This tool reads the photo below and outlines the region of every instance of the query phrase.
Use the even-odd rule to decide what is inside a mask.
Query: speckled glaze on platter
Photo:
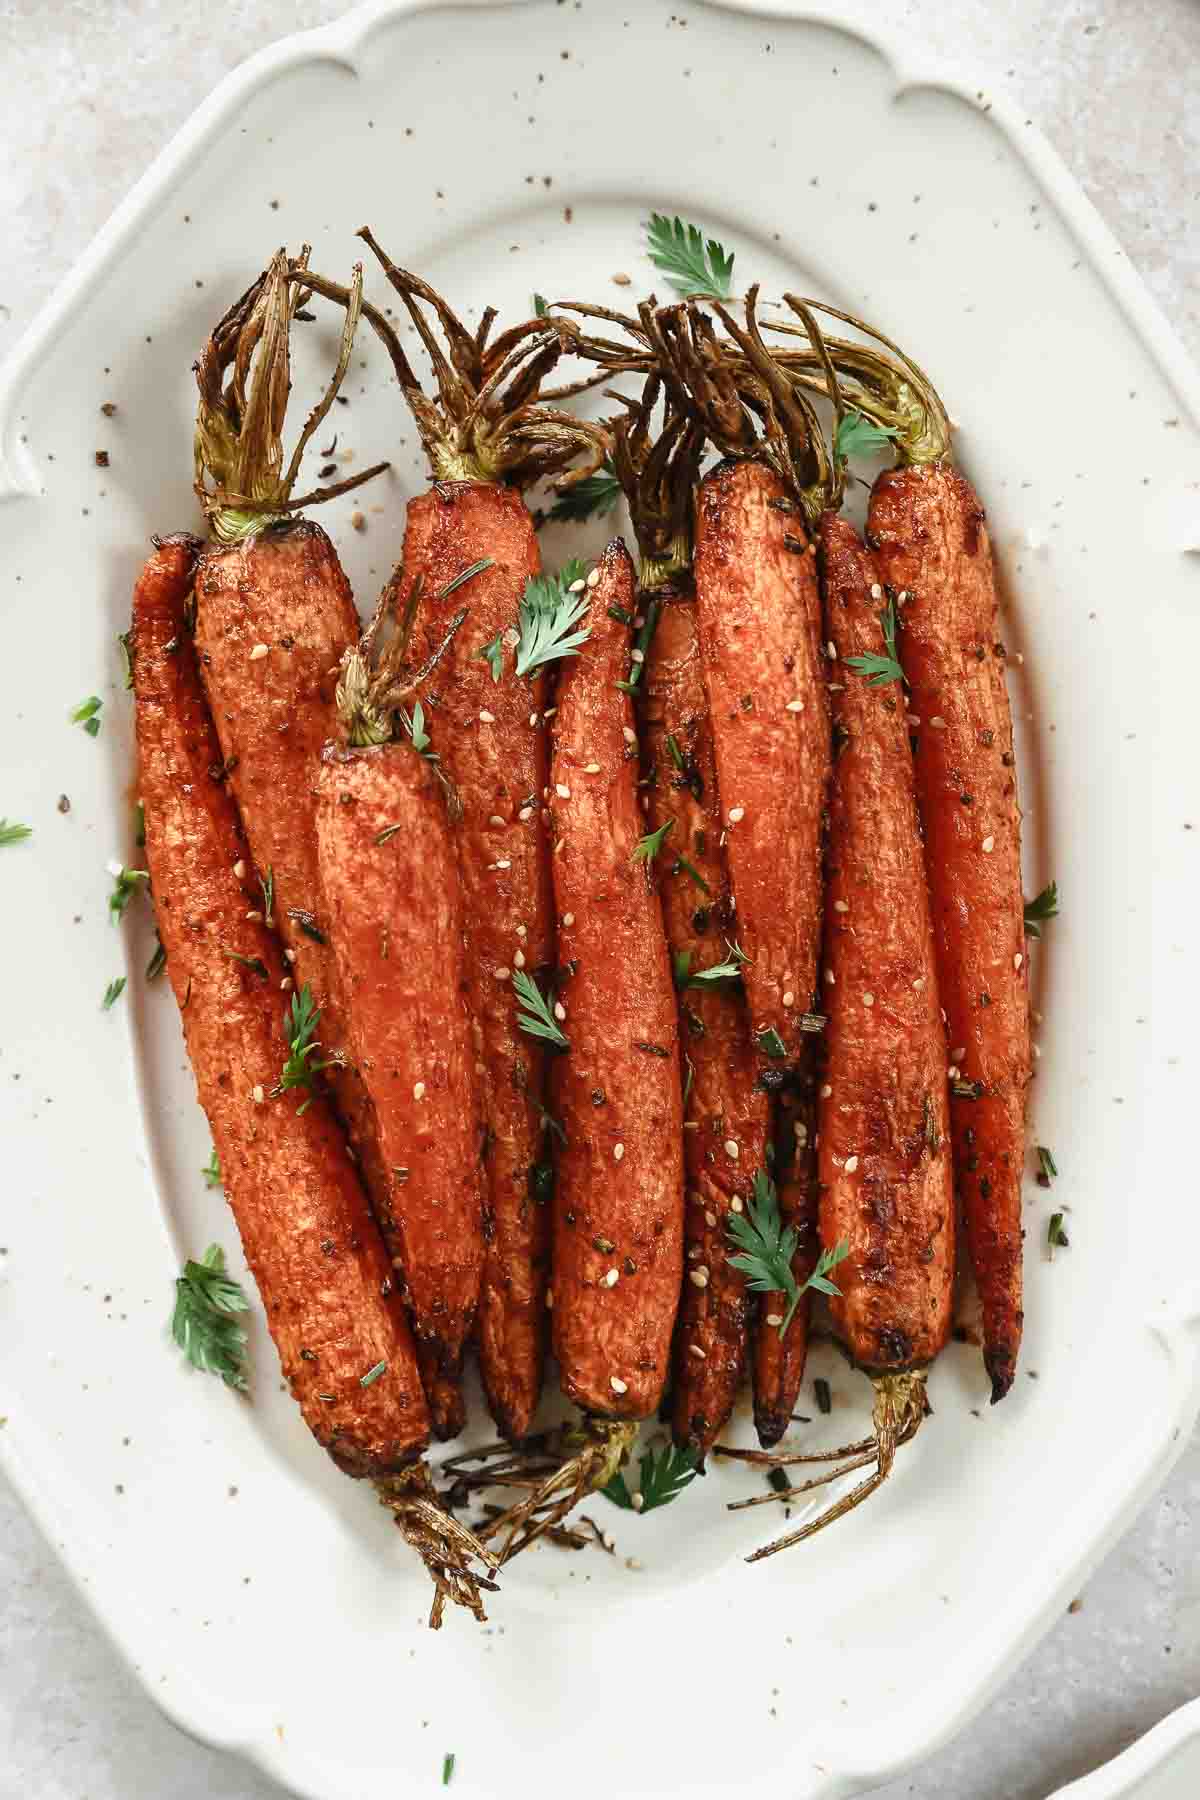
[[[465,1795],[558,1792],[568,1768],[577,1794],[739,1793],[765,1782],[797,1796],[848,1796],[902,1769],[958,1728],[1061,1607],[1169,1465],[1196,1412],[1200,1226],[1177,1127],[1192,1097],[1197,958],[1187,910],[1200,830],[1185,655],[1197,612],[1200,383],[1120,253],[1018,107],[838,22],[837,10],[645,1],[633,8],[526,3],[368,7],[248,63],[207,103],[131,195],[11,360],[0,383],[0,519],[6,576],[0,810],[35,826],[33,839],[3,852],[8,945],[0,1094],[9,1175],[0,1335],[0,1448],[15,1482],[147,1687],[184,1728],[243,1751],[295,1792],[331,1800],[438,1787],[446,1750]],[[189,365],[211,320],[280,242],[313,241],[315,267],[347,271],[361,221],[475,316],[485,300],[523,317],[533,291],[626,299],[653,288],[637,225],[652,207],[700,218],[738,252],[737,276],[819,293],[876,319],[932,369],[959,425],[957,452],[985,497],[1007,587],[1030,892],[1055,875],[1065,911],[1035,964],[1042,1054],[1032,1124],[1063,1170],[1052,1204],[1070,1206],[1071,1250],[1043,1260],[1050,1199],[1030,1182],[1027,1349],[1017,1391],[993,1412],[975,1351],[954,1345],[932,1377],[935,1416],[873,1507],[812,1545],[750,1570],[740,1556],[766,1537],[760,1519],[721,1510],[746,1479],[722,1469],[652,1518],[607,1514],[618,1558],[534,1554],[511,1570],[486,1632],[458,1620],[431,1638],[422,1593],[372,1498],[324,1464],[283,1393],[262,1321],[252,1324],[252,1403],[184,1368],[164,1334],[178,1259],[218,1237],[242,1272],[232,1222],[199,1175],[209,1151],[169,995],[141,980],[152,943],[144,918],[109,927],[107,860],[130,857],[131,737],[114,640],[149,533],[192,525]],[[403,498],[423,486],[414,434],[375,345],[365,337],[338,421],[340,457],[394,457],[388,483],[325,509],[361,603],[370,605],[399,548]],[[844,1441],[862,1421],[866,1385],[823,1349],[809,1372],[831,1381],[835,1415],[812,1426],[813,1445]],[[107,703],[96,741],[66,723],[69,705],[94,691]],[[298,407],[336,328],[328,319],[298,359]],[[110,1014],[98,1008],[107,981],[125,972],[130,986]],[[544,534],[550,560],[582,545],[556,528]]]
[[[1102,1768],[1061,1790],[1055,1800],[1191,1800],[1200,1788],[1200,1699],[1180,1708],[1125,1751]]]

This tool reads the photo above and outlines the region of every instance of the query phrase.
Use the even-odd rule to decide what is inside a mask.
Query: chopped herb
[[[776,1467],[769,1470],[767,1476],[768,1484],[775,1493],[788,1494],[792,1492],[792,1485],[784,1468]]]
[[[665,1059],[669,1059],[672,1053],[668,1048],[647,1041],[633,1040],[633,1048],[640,1052],[653,1055]]]
[[[679,1449],[671,1444],[656,1452],[650,1448],[639,1460],[639,1482],[637,1504],[628,1486],[623,1472],[618,1472],[609,1483],[600,1490],[612,1503],[624,1509],[645,1513],[671,1503],[697,1475],[699,1453],[691,1448]]]
[[[310,987],[306,983],[298,993],[294,992],[285,1018],[284,1037],[289,1053],[277,1084],[271,1091],[276,1096],[294,1088],[308,1089],[308,1096],[298,1110],[297,1117],[303,1114],[316,1096],[315,1077],[331,1063],[311,1061],[320,1046],[314,1035],[322,1010],[315,1005]]]
[[[661,601],[653,598],[646,606],[643,624],[638,633],[635,644],[639,657],[633,660],[629,680],[615,683],[618,689],[632,695],[636,693],[645,664],[645,660],[656,629],[661,610]]]
[[[585,564],[572,558],[554,575],[543,575],[529,578],[519,605],[519,638],[516,650],[516,675],[523,677],[554,660],[576,655],[579,646],[591,636],[590,629],[573,630],[589,607],[586,587],[571,593],[572,586],[586,578]]]
[[[626,609],[615,603],[610,603],[606,608],[607,616],[626,626],[631,626],[633,622],[633,617]]]
[[[765,1055],[772,1058],[782,1058],[786,1056],[786,1048],[780,1036],[774,1028],[767,1028],[757,1034],[757,1044],[760,1051]]]
[[[1036,1151],[1039,1167],[1036,1179],[1039,1185],[1048,1189],[1058,1174],[1057,1168],[1053,1154],[1047,1147],[1038,1144]]]
[[[824,1378],[816,1377],[813,1384],[814,1390],[814,1396],[820,1413],[827,1415],[832,1412],[832,1396],[829,1382]]]
[[[686,772],[686,761],[675,736],[668,733],[666,740],[666,746],[676,769],[682,773]]]
[[[235,1321],[234,1314],[247,1311],[250,1305],[240,1285],[226,1275],[223,1250],[215,1244],[209,1246],[200,1262],[189,1260],[176,1281],[176,1300],[171,1329],[175,1342],[193,1365],[203,1371],[218,1374],[229,1385],[243,1391],[247,1385],[244,1367],[245,1332]]]
[[[695,867],[687,858],[680,856],[676,860],[672,867],[672,875],[684,871],[706,895],[711,893],[711,888],[704,878]]]
[[[690,1057],[685,1054],[684,1061],[686,1070],[683,1087],[682,1098],[683,1109],[686,1109],[694,1081],[695,1071]]]
[[[239,953],[222,947],[222,953],[228,958],[247,968],[253,973],[264,979],[269,978],[269,971],[265,963],[259,958],[245,956]]]
[[[144,848],[146,843],[145,810],[143,802],[139,801],[135,805],[134,814],[135,836],[135,847]]]
[[[798,1027],[801,1031],[814,1034],[818,1034],[824,1030],[827,1023],[827,1016],[817,1013],[802,1013],[797,1020]]]
[[[1043,922],[1058,915],[1059,911],[1057,881],[1050,881],[1033,900],[1026,902],[1024,909],[1025,932],[1028,937],[1039,939],[1042,935],[1040,927]]]
[[[273,867],[269,867],[265,879],[259,875],[259,883],[263,898],[263,906],[264,920],[268,926],[273,926],[274,902],[274,884]]]
[[[548,1003],[533,978],[523,971],[514,971],[512,978],[514,989],[518,997],[518,1026],[528,1035],[546,1040],[563,1049],[569,1048],[569,1042],[561,1030]]]
[[[423,707],[420,701],[415,701],[411,716],[401,707],[401,717],[413,745],[418,754],[425,755],[431,745],[431,740],[425,729],[425,716]]]
[[[405,828],[402,824],[398,823],[389,826],[380,831],[375,837],[374,842],[377,847],[383,846],[395,835]]]
[[[887,448],[890,441],[898,435],[898,428],[879,426],[858,412],[852,411],[843,415],[837,429],[834,446],[835,457],[844,462],[853,456],[871,456]]]
[[[320,944],[325,944],[327,940],[325,934],[318,926],[314,915],[308,910],[297,908],[289,908],[287,915],[310,938]]]
[[[114,879],[114,886],[108,900],[110,922],[115,924],[121,919],[134,895],[141,890],[140,884],[149,882],[149,871],[126,868],[120,865],[109,865]]]
[[[166,952],[159,937],[156,943],[156,947],[148,964],[145,971],[145,977],[147,981],[156,980],[161,974],[166,965],[167,957]]]
[[[667,835],[673,828],[675,822],[672,817],[666,821],[663,826],[639,840],[632,854],[631,860],[633,863],[644,862],[648,864],[652,862],[660,850]]]
[[[950,1084],[951,1093],[956,1097],[976,1101],[984,1094],[984,1084],[980,1081],[973,1081],[962,1079],[955,1079]]]
[[[102,1010],[109,1011],[126,987],[126,977],[121,976],[115,979],[109,983],[104,995],[102,1003]]]
[[[1052,1258],[1054,1249],[1060,1247],[1064,1248],[1069,1247],[1069,1239],[1064,1229],[1064,1213],[1056,1210],[1050,1217],[1047,1236],[1048,1251]]]
[[[494,558],[484,557],[468,565],[441,588],[437,596],[438,602],[443,601],[476,576],[493,566]]]
[[[222,1176],[220,1162],[215,1146],[212,1149],[209,1162],[201,1171],[206,1184],[209,1189],[222,1187]]]
[[[92,695],[81,702],[69,712],[69,719],[74,723],[81,724],[90,737],[96,737],[100,730],[101,721],[99,716],[104,701],[98,696]]]
[[[496,684],[501,680],[503,669],[503,633],[499,631],[490,642],[483,646],[475,653],[476,659],[485,660],[489,663],[493,680]]]
[[[894,602],[890,600],[879,615],[886,651],[886,655],[870,654],[848,657],[847,665],[869,678],[869,684],[874,687],[880,687],[896,681],[904,682],[904,672],[897,656],[896,638],[897,618]]]
[[[802,1285],[797,1283],[791,1266],[798,1242],[797,1228],[783,1223],[774,1182],[762,1169],[754,1175],[753,1194],[743,1214],[730,1213],[726,1220],[726,1232],[742,1253],[727,1260],[747,1276],[750,1289],[757,1292],[781,1292],[789,1299],[789,1305],[778,1330],[783,1337],[804,1292],[810,1287],[835,1296],[841,1292],[827,1276],[849,1253],[849,1240],[842,1240],[831,1250],[822,1251],[813,1272]]]
[[[532,297],[534,315],[538,317],[543,317],[548,314],[549,308],[544,296],[539,293],[535,292]]]
[[[693,987],[704,986],[725,980],[734,980],[740,978],[740,967],[737,960],[730,960],[702,970],[691,971],[692,952],[688,950],[675,952],[673,959],[673,970],[676,989],[680,991]]]
[[[121,651],[123,663],[124,687],[128,691],[133,689],[133,669],[131,639],[132,633],[118,633],[117,640]]]
[[[536,1204],[545,1205],[553,1198],[555,1185],[555,1172],[552,1164],[541,1163],[531,1166],[529,1173],[529,1181],[531,1196]]]
[[[12,822],[0,816],[0,846],[14,844],[32,835],[32,828],[20,823]]]
[[[549,514],[550,522],[581,522],[593,517],[603,517],[611,513],[621,496],[622,490],[610,458],[605,457],[602,472],[588,476],[574,484],[558,497]]]
[[[360,1386],[366,1388],[373,1384],[386,1370],[388,1365],[386,1360],[380,1360],[360,1378]]]
[[[454,1753],[446,1753],[443,1759],[442,1778],[442,1786],[448,1786],[454,1773],[456,1758]],[[535,296],[535,301],[540,299],[540,296]],[[544,310],[544,301],[541,308]]]
[[[711,238],[706,241],[700,228],[675,217],[653,214],[646,229],[649,258],[665,274],[669,285],[680,295],[725,300],[731,298],[734,254],[726,251],[719,241]]]

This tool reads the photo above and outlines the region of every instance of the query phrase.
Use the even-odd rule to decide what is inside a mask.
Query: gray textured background
[[[0,208],[5,262],[0,277],[0,355],[10,347],[54,285],[169,136],[225,73],[245,56],[289,31],[325,22],[347,9],[335,0],[239,0],[214,8],[188,0],[0,0]],[[946,8],[904,0],[864,0],[863,12],[952,56],[1020,95],[1123,243],[1193,354],[1199,354],[1200,7],[1192,0],[960,0]],[[1046,1641],[964,1734],[919,1770],[879,1791],[885,1800],[1044,1800],[1058,1785],[1095,1767],[1200,1689],[1200,1443],[1193,1442],[1179,1468]],[[235,1760],[190,1743],[163,1719],[125,1671],[15,1500],[0,1487],[0,1800],[271,1800],[280,1791]],[[458,1759],[464,1769],[473,1751],[465,1719]]]

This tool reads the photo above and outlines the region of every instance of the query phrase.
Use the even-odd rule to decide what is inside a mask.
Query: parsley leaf
[[[890,600],[879,615],[886,651],[885,655],[869,654],[850,657],[846,659],[848,666],[869,677],[871,686],[880,687],[895,681],[904,682],[904,671],[898,659],[896,643],[897,619],[895,604]]]
[[[174,1340],[192,1365],[204,1371],[218,1374],[229,1385],[242,1391],[247,1387],[244,1365],[245,1332],[235,1321],[234,1315],[248,1310],[249,1303],[241,1286],[226,1275],[224,1255],[219,1245],[210,1245],[199,1262],[188,1260],[176,1282],[176,1301],[171,1327]]]
[[[127,978],[122,976],[115,979],[109,983],[104,995],[102,1003],[102,1010],[106,1011],[110,1010],[125,988]]]
[[[26,825],[15,822],[11,822],[0,816],[0,846],[14,844],[32,835],[32,828]]]
[[[297,1111],[300,1117],[315,1097],[315,1077],[331,1063],[311,1061],[320,1047],[314,1035],[322,1010],[315,1005],[310,986],[305,983],[298,993],[293,993],[285,1021],[284,1036],[289,1052],[278,1082],[271,1092],[277,1096],[293,1088],[307,1088],[308,1097]]]
[[[720,981],[738,979],[740,975],[740,961],[735,958],[702,970],[691,971],[692,952],[688,950],[675,952],[673,959],[673,970],[676,989],[680,992],[692,987],[703,987]]]
[[[81,724],[88,735],[94,738],[99,734],[101,723],[100,714],[103,702],[99,696],[92,695],[81,702],[70,711],[69,718],[71,722]]]
[[[215,1146],[212,1149],[209,1162],[201,1171],[206,1184],[209,1189],[218,1188],[223,1185],[223,1180],[219,1158]]]
[[[535,292],[532,297],[534,316],[541,317],[547,316],[549,310],[549,306],[542,294]]]
[[[558,497],[549,514],[550,522],[581,522],[593,517],[605,517],[613,511],[623,492],[610,458],[604,458],[603,472],[588,476],[574,484]]]
[[[1033,900],[1025,903],[1024,912],[1025,933],[1028,937],[1039,939],[1042,935],[1040,927],[1041,923],[1058,915],[1059,911],[1057,881],[1050,881]]]
[[[869,456],[885,449],[898,434],[898,428],[880,426],[858,412],[852,411],[843,415],[837,429],[834,445],[834,455],[843,462],[853,456]]]
[[[790,1302],[779,1326],[780,1337],[784,1336],[804,1292],[810,1287],[835,1296],[841,1291],[828,1277],[831,1270],[849,1255],[849,1240],[842,1240],[831,1250],[823,1250],[812,1273],[803,1284],[797,1284],[791,1265],[799,1241],[796,1228],[783,1223],[774,1182],[761,1170],[754,1175],[753,1194],[744,1213],[728,1213],[725,1230],[742,1253],[728,1258],[731,1265],[746,1274],[748,1287],[755,1292],[782,1292]]]
[[[494,683],[499,683],[503,670],[503,633],[499,631],[490,642],[479,649],[475,654],[477,660],[486,660],[489,664]]]
[[[706,241],[700,228],[675,217],[653,214],[646,228],[648,252],[651,262],[665,274],[668,283],[679,295],[724,300],[731,298],[734,254],[726,251],[719,241],[711,238]]]
[[[521,677],[554,660],[577,654],[578,647],[590,637],[590,629],[573,630],[588,608],[587,590],[582,584],[586,575],[585,565],[577,559],[570,559],[556,575],[529,577],[519,607],[519,639],[516,651],[516,674]]]
[[[635,864],[639,862],[652,863],[661,848],[667,835],[672,829],[675,823],[674,818],[669,818],[661,827],[640,839],[634,849],[631,860]]]
[[[109,871],[114,879],[114,886],[108,900],[110,922],[116,924],[123,916],[132,898],[141,890],[140,884],[149,882],[149,871],[132,869],[117,863],[109,863]]]
[[[518,1027],[528,1035],[546,1040],[563,1049],[569,1048],[569,1041],[560,1029],[549,1004],[542,994],[535,980],[524,971],[514,971],[512,977],[513,986],[518,998]]]
[[[698,1472],[699,1453],[691,1448],[678,1449],[673,1445],[668,1445],[658,1452],[650,1448],[639,1461],[639,1487],[634,1493],[630,1491],[624,1473],[619,1471],[600,1491],[614,1504],[622,1508],[644,1513],[669,1504],[689,1485]]]

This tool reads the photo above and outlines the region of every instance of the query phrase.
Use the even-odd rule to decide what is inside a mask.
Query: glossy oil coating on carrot
[[[752,1304],[743,1274],[729,1264],[728,1216],[752,1195],[754,1174],[766,1167],[769,1101],[760,1085],[744,996],[734,984],[690,988],[679,995],[680,1033],[686,1091],[683,1140],[686,1175],[685,1270],[704,1271],[703,1285],[685,1278],[677,1323],[672,1388],[673,1431],[677,1443],[705,1454],[729,1416],[744,1370]],[[721,840],[722,824],[711,727],[696,625],[696,607],[689,587],[657,592],[663,607],[646,660],[641,738],[649,802],[645,830],[671,826],[655,865],[671,957],[687,952],[696,970],[727,960],[725,934],[733,932],[732,903]]]
[[[457,1383],[478,1301],[483,1263],[482,1132],[465,989],[463,915],[457,868],[443,791],[426,763],[408,745],[388,744],[377,748],[327,753],[317,792],[317,837],[322,891],[354,1055],[371,1099],[379,1147],[390,1175],[389,1222],[401,1245],[402,1286],[419,1342],[431,1349],[440,1377]]]
[[[637,803],[638,765],[630,700],[615,684],[629,678],[629,628],[608,612],[611,606],[632,614],[635,581],[625,544],[616,539],[603,554],[586,622],[593,634],[578,656],[562,666],[553,731],[551,797],[555,843],[552,859],[565,1032],[571,1045],[553,1069],[555,1108],[568,1140],[559,1155],[555,1203],[553,1332],[564,1391],[589,1412],[621,1418],[647,1418],[659,1403],[667,1378],[683,1261],[683,1138],[676,1002],[659,898],[650,866],[632,859],[647,826]],[[708,1276],[698,1262],[688,1273],[695,1286]]]
[[[259,876],[273,878],[275,923],[292,960],[297,987],[307,984],[322,1012],[321,1029],[325,1053],[346,1052],[346,1029],[326,927],[321,919],[313,803],[324,746],[339,735],[335,697],[340,658],[359,638],[359,621],[347,579],[329,538],[318,524],[303,520],[281,528],[269,528],[231,546],[209,545],[202,553],[196,579],[196,644],[205,688],[220,740],[221,752]],[[333,1094],[378,1205],[386,1202],[388,1187],[370,1130],[365,1091],[349,1057],[345,1066],[329,1070]]]
[[[422,693],[428,729],[458,792],[464,813],[456,830],[466,923],[468,1000],[475,1027],[486,1141],[485,1265],[477,1328],[481,1372],[492,1414],[505,1437],[516,1441],[528,1433],[540,1392],[546,1339],[545,1298],[549,1256],[549,1211],[537,1171],[548,1163],[542,1120],[543,1058],[534,1041],[518,1031],[510,971],[546,969],[553,960],[552,908],[542,796],[548,770],[544,679],[516,680],[509,647],[500,683],[478,651],[499,633],[515,632],[525,582],[541,568],[531,516],[517,492],[485,483],[441,483],[409,503],[402,565],[393,586],[398,614],[420,580],[413,655],[419,663],[439,646],[453,616],[465,606],[469,615]],[[493,564],[440,602],[441,589],[468,566],[490,556]]]
[[[900,654],[911,689],[917,789],[924,827],[942,1004],[946,1012],[952,1063],[959,1072],[950,1096],[956,1177],[982,1310],[985,1361],[995,1402],[1009,1390],[1015,1371],[1023,1323],[1021,1193],[1031,1049],[1020,854],[1020,820],[1003,645],[998,640],[995,576],[982,507],[969,483],[943,463],[889,471],[876,482],[868,518],[884,581],[907,598],[901,608]]]
[[[797,1246],[792,1261],[793,1278],[802,1290],[818,1258],[818,1187],[815,1160],[815,1113],[813,1076],[806,1070],[793,1077],[792,1084],[779,1097],[774,1124],[774,1172],[781,1219],[797,1231]],[[752,1342],[752,1365],[755,1427],[763,1448],[775,1446],[789,1429],[806,1367],[811,1309],[810,1295],[805,1291],[788,1321],[789,1300],[782,1292],[760,1295]]]
[[[318,1097],[301,1113],[297,1093],[272,1094],[285,1058],[283,968],[276,936],[246,914],[253,897],[252,878],[235,873],[247,854],[236,810],[220,772],[220,749],[201,689],[186,621],[196,547],[188,540],[167,540],[149,558],[134,592],[132,646],[140,791],[145,808],[147,856],[161,937],[202,1105],[209,1118],[226,1190],[285,1375],[315,1437],[353,1475],[377,1475],[405,1467],[427,1443],[429,1423],[410,1333],[386,1254],[339,1126],[326,1102]]]
[[[831,787],[824,956],[828,1059],[819,1100],[820,1235],[826,1250],[846,1240],[850,1253],[831,1275],[842,1295],[830,1302],[836,1332],[858,1365],[874,1374],[922,1368],[941,1350],[950,1332],[954,1274],[954,1211],[947,1094],[945,1029],[940,1014],[932,932],[903,687],[899,681],[873,687],[866,675],[845,666],[848,657],[882,653],[882,593],[874,561],[849,522],[827,513],[820,526],[827,633],[837,649],[838,682],[831,697],[838,748]]]
[[[805,1055],[799,1016],[813,1010],[821,912],[820,837],[830,766],[829,726],[816,568],[799,512],[778,475],[762,463],[722,463],[705,477],[698,492],[694,567],[700,631],[741,949],[750,959],[743,973],[754,1033],[776,1030],[791,1060]]]

